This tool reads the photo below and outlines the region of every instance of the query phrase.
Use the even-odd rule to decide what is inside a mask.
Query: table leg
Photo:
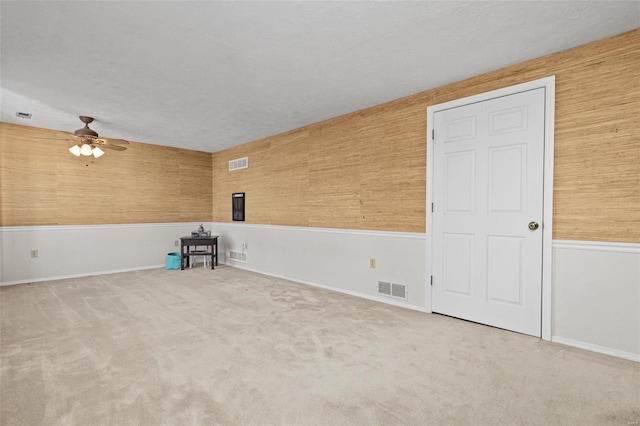
[[[180,255],[181,257],[181,270],[184,270],[184,263],[185,259],[184,252],[184,242],[181,241]]]
[[[212,243],[211,246],[211,250],[211,268],[212,270],[216,268],[213,266],[215,265],[214,258],[215,244]]]

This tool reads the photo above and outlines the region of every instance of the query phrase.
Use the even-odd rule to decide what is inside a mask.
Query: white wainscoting
[[[160,224],[91,225],[81,226],[52,226],[0,227],[1,246],[0,285],[7,285],[126,271],[162,267],[166,266],[166,253],[179,251],[179,247],[175,247],[175,240],[197,229],[200,223],[164,223]],[[38,249],[38,258],[31,258],[32,249]]]
[[[228,265],[294,281],[330,289],[357,296],[422,311],[429,310],[425,305],[426,275],[426,245],[425,234],[350,230],[227,223],[213,223],[212,232],[219,236],[219,258]],[[406,285],[408,290],[407,301],[378,294],[378,281],[382,281]],[[229,259],[229,250],[244,252],[246,256],[246,263]],[[370,258],[375,258],[375,268],[370,267]]]
[[[552,313],[552,341],[640,362],[640,244],[609,243],[555,240],[553,244]]]

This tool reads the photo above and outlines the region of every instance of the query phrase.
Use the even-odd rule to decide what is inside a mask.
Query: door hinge
[[[432,129],[432,140],[435,140],[435,129]]]
[[[433,283],[433,275],[431,275],[430,278],[430,284],[432,287]]]
[[[434,203],[431,203],[431,212],[434,212]]]

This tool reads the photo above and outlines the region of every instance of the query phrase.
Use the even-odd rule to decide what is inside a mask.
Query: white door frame
[[[432,312],[432,291],[429,285],[432,272],[432,240],[431,225],[433,221],[433,214],[431,210],[433,189],[433,142],[432,135],[434,119],[434,114],[439,111],[488,100],[498,97],[511,95],[520,92],[540,88],[545,88],[544,134],[544,156],[543,215],[542,228],[543,236],[542,279],[541,336],[543,340],[551,340],[551,310],[552,252],[552,220],[554,139],[555,100],[555,75],[503,88],[480,94],[451,101],[427,107],[427,156],[426,215],[427,290],[425,294],[425,306],[428,312]]]

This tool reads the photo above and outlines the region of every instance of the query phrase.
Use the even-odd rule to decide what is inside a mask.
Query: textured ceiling
[[[640,27],[640,1],[523,1],[311,2],[190,2],[2,1],[0,5],[1,33],[1,121],[68,131],[82,127],[77,115],[95,116],[92,128],[104,136],[212,152],[378,104],[540,56],[556,52]],[[17,111],[34,114],[29,121],[15,116]]]

